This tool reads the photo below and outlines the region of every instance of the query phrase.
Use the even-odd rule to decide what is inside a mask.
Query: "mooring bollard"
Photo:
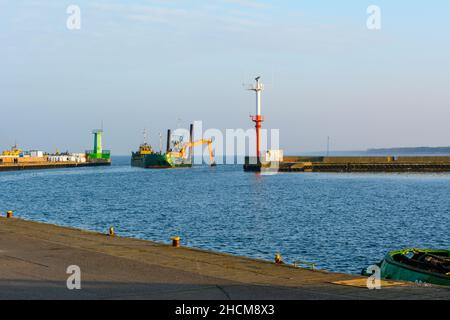
[[[284,264],[282,257],[280,253],[278,253],[275,255],[275,259],[274,259],[276,264]]]
[[[180,247],[180,242],[181,238],[178,236],[173,237],[171,238],[172,242],[172,246],[175,247]]]
[[[7,211],[6,216],[8,218],[12,218],[13,215],[13,211]]]
[[[108,236],[113,237],[115,236],[115,232],[114,227],[110,227],[108,232]]]

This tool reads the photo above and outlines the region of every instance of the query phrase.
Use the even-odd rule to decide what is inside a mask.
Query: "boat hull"
[[[381,263],[381,278],[387,279],[432,284],[450,286],[450,275],[427,271],[398,261],[394,258],[398,255],[416,252],[422,252],[432,254],[438,254],[450,257],[450,251],[448,250],[411,249],[407,249],[405,250],[395,251],[389,252]]]

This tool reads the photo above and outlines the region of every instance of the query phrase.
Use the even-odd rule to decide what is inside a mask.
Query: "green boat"
[[[407,249],[389,252],[384,259],[379,265],[381,269],[381,277],[384,279],[388,279],[413,282],[450,286],[450,250],[413,249]]]

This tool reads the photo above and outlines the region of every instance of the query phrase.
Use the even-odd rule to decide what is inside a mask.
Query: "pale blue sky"
[[[450,1],[443,1],[345,1],[180,0],[128,1],[76,0],[0,1],[0,149],[6,149],[16,140],[26,148],[83,150],[91,147],[90,130],[105,122],[105,145],[117,154],[127,154],[141,142],[143,127],[149,128],[152,144],[158,145],[158,133],[181,122],[186,127],[191,120],[202,120],[207,128],[248,128],[252,126],[247,115],[254,112],[254,96],[242,88],[242,82],[251,82],[254,76],[261,75],[267,87],[263,95],[263,112],[266,117],[265,127],[280,129],[281,145],[287,153],[324,150],[328,134],[332,139],[332,149],[351,150],[377,147],[450,145],[450,43]],[[369,31],[366,27],[366,8],[372,4],[380,6],[382,13],[382,31]],[[81,30],[69,31],[66,27],[66,7],[76,3],[81,9]]]

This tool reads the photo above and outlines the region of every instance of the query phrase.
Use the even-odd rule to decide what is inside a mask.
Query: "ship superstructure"
[[[215,164],[212,148],[212,140],[203,140],[193,141],[193,124],[190,127],[190,134],[189,141],[185,142],[183,136],[172,135],[170,128],[167,133],[167,144],[165,153],[153,151],[152,147],[146,142],[146,138],[144,135],[144,141],[136,152],[132,152],[131,165],[137,167],[154,169],[163,168],[192,167],[193,163],[193,149],[195,146],[207,144],[210,156],[210,165],[214,166]]]

